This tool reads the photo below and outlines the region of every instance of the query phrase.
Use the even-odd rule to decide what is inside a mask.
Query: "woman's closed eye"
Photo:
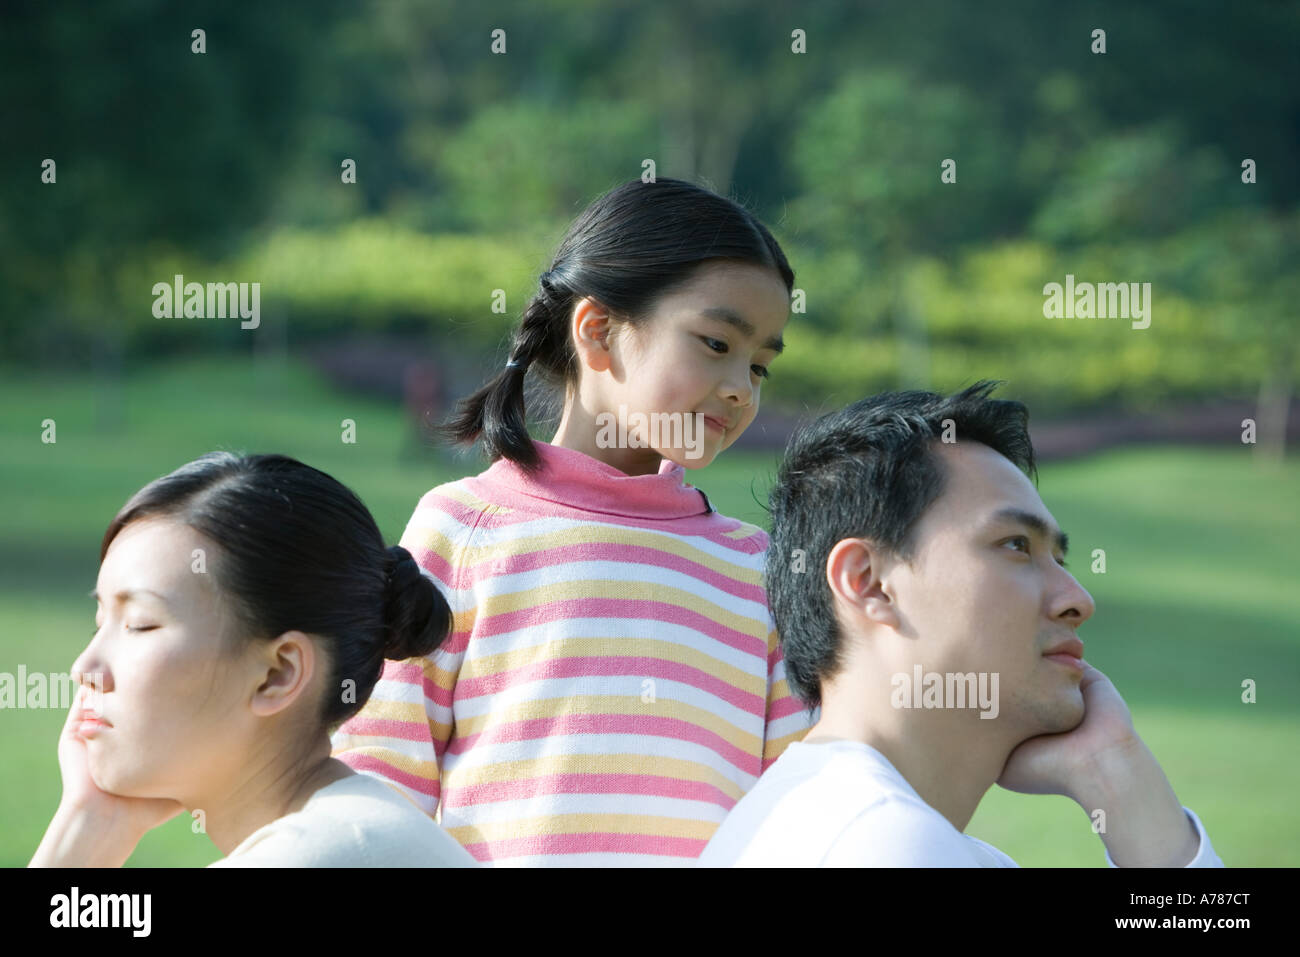
[[[157,625],[125,625],[125,631],[139,633],[153,630],[157,628]],[[90,634],[92,638],[98,634],[101,626],[96,625]]]

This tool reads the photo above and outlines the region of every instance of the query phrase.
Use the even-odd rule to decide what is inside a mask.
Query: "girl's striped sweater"
[[[801,739],[815,719],[789,691],[761,577],[766,532],[716,513],[700,491],[683,483],[684,469],[664,459],[658,475],[630,476],[583,453],[538,442],[543,468],[533,476],[503,458],[480,475],[436,487],[421,499],[400,541],[445,594],[455,615],[451,635],[428,657],[388,663],[366,706],[334,734],[334,754],[352,768],[385,778],[437,819],[480,862],[501,865],[692,865],[726,814],[789,743]]]

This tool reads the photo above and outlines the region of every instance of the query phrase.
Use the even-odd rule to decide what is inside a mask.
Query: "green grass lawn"
[[[1258,468],[1247,449],[1124,449],[1042,469],[1039,491],[1072,540],[1072,568],[1097,601],[1097,615],[1081,629],[1091,661],[1110,676],[1129,702],[1140,732],[1160,759],[1181,800],[1198,812],[1228,865],[1294,865],[1300,862],[1297,749],[1300,740],[1300,591],[1293,582],[1300,545],[1300,464]],[[6,369],[0,386],[0,672],[66,672],[93,629],[94,605],[85,595],[96,580],[99,538],[118,507],[142,484],[211,449],[287,453],[331,474],[361,494],[389,541],[397,541],[420,494],[442,481],[481,470],[480,459],[407,455],[404,419],[396,406],[335,392],[302,367],[228,359],[130,369],[122,400],[122,425],[109,431],[96,425],[97,389],[82,378],[57,379]],[[1,711],[0,865],[21,866],[30,858],[58,801],[61,786],[54,745],[65,714],[55,710]],[[1014,795],[994,788],[967,829],[1027,865],[1104,865],[1103,849],[1083,811],[1064,798]],[[722,512],[765,525],[763,504],[778,457],[735,452],[691,476]],[[184,816],[148,834],[129,863],[141,866],[203,865],[220,856],[206,836],[193,834]],[[41,443],[41,421],[55,419],[57,443]],[[341,442],[341,421],[355,420],[357,443]],[[1242,704],[1242,681],[1256,682],[1258,703]],[[1105,550],[1106,574],[1091,573],[1093,549]]]

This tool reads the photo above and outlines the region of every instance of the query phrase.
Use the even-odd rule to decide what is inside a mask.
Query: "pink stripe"
[[[440,781],[431,780],[406,772],[370,755],[352,751],[344,751],[335,757],[357,772],[373,772],[436,800],[440,791]]]
[[[559,565],[575,562],[600,561],[633,565],[655,566],[679,572],[738,598],[766,604],[765,590],[759,585],[747,584],[693,560],[684,558],[651,546],[600,542],[578,542],[518,554],[504,553],[487,558],[475,565],[466,566],[461,570],[468,573],[473,580],[482,580],[501,575],[543,570]],[[635,574],[627,580],[641,580]],[[503,549],[513,543],[502,543]]]
[[[698,536],[726,547],[751,554],[761,554],[768,545],[768,534],[755,526],[753,534],[742,539],[726,538],[727,533],[733,532],[743,524],[738,520],[713,512],[687,517],[668,519],[641,518],[622,515],[609,515],[606,524],[618,527],[644,528],[670,532],[674,534]],[[480,475],[460,480],[460,487],[481,500],[505,506],[514,510],[512,514],[495,513],[490,520],[492,525],[513,523],[524,519],[517,517],[522,513],[530,520],[538,518],[560,518],[595,524],[600,523],[593,512],[527,495],[512,487],[484,478]]]
[[[742,652],[766,659],[766,640],[725,626],[702,614],[670,603],[647,599],[577,598],[543,603],[516,611],[480,616],[474,630],[475,636],[484,637],[504,633],[527,626],[551,622],[598,618],[621,619],[638,619],[667,622],[696,630]]]
[[[422,664],[428,659],[422,658],[415,658],[402,661],[387,660],[379,682],[392,686],[410,687],[418,684],[426,701],[431,700],[436,704],[448,708],[452,706],[452,691],[441,686],[425,674]],[[367,707],[374,699],[372,691],[372,697],[367,703]],[[402,702],[412,706],[410,702]]]
[[[452,809],[471,808],[476,805],[556,794],[620,794],[657,796],[712,803],[728,811],[736,804],[735,799],[715,786],[704,782],[677,779],[659,775],[562,773],[458,787],[449,786],[444,806],[445,815]]]
[[[783,718],[801,711],[806,710],[806,706],[794,694],[788,694],[778,699],[769,706],[767,714],[768,722]]]
[[[421,511],[430,511],[448,516],[464,526],[466,532],[474,528],[483,515],[483,510],[466,505],[454,498],[438,494],[438,489],[434,489],[425,494],[417,504],[415,515],[419,515]],[[429,527],[425,525],[420,531],[425,531]]]
[[[657,677],[681,682],[709,693],[751,714],[762,717],[765,711],[765,697],[746,692],[697,668],[646,656],[580,656],[542,660],[516,668],[474,678],[464,678],[457,683],[457,699],[464,700],[497,693],[511,687],[518,687],[528,682],[560,678],[587,677]]]
[[[397,739],[401,740],[430,742],[431,738],[428,724],[423,722],[415,722],[369,717],[364,710],[340,727],[339,731],[350,736],[362,736]]]
[[[416,562],[440,582],[449,587],[458,588],[461,580],[457,578],[457,570],[436,551],[420,546],[405,545]]]
[[[713,732],[684,720],[659,716],[608,714],[584,714],[569,713],[495,725],[484,732],[453,738],[448,747],[448,753],[460,755],[479,744],[483,746],[543,738],[556,740],[563,736],[579,734],[630,734],[689,742],[709,748],[742,772],[758,776],[760,756],[744,751]],[[657,758],[647,755],[635,757],[648,765],[656,764]]]
[[[428,659],[423,658],[402,660],[387,660],[376,688],[382,685],[402,687],[419,686],[424,698],[444,707],[450,708],[452,704],[452,691],[442,687],[424,674],[422,663]],[[372,691],[372,696],[364,707],[362,713],[377,700]],[[420,707],[420,705],[409,702],[398,701],[410,707]],[[357,718],[353,717],[343,727],[347,727]],[[389,694],[389,698],[397,696]]]
[[[651,855],[697,859],[707,844],[705,840],[652,835],[604,833],[539,835],[463,845],[478,861],[489,861],[524,856],[591,853]]]

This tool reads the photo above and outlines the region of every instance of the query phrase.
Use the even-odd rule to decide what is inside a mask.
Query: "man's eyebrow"
[[[125,599],[129,600],[134,598],[138,595],[149,595],[154,597],[161,601],[165,604],[169,604],[166,598],[159,593],[148,589],[127,589],[118,592],[115,597],[118,599]],[[93,589],[88,593],[88,597],[100,601],[97,589]]]
[[[709,307],[701,310],[701,315],[724,322],[734,327],[747,337],[752,337],[755,333],[755,326],[742,316],[727,307]],[[764,348],[770,349],[780,354],[784,348],[783,339],[779,336],[773,336],[764,344]]]
[[[1030,528],[1045,538],[1052,537],[1051,527],[1045,519],[1034,513],[1014,508],[1006,508],[996,512],[993,519],[1019,523]],[[1055,544],[1063,554],[1068,554],[1069,542],[1068,535],[1063,531],[1057,530],[1055,534]]]

